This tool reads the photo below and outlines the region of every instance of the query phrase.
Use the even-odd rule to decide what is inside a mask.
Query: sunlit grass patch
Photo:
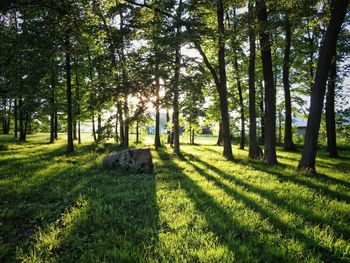
[[[204,138],[205,145],[181,145],[185,157],[181,159],[172,156],[171,148],[163,147],[157,152],[152,150],[154,165],[154,175],[126,174],[120,171],[107,171],[101,165],[102,158],[115,148],[112,141],[97,151],[90,138],[77,147],[74,154],[66,155],[64,136],[54,144],[46,144],[47,134],[29,136],[28,143],[18,143],[9,138],[0,137],[0,141],[7,145],[5,151],[0,151],[0,254],[0,261],[11,262],[172,262],[333,262],[349,261],[350,253],[350,179],[345,170],[350,163],[346,152],[340,153],[346,157],[330,160],[322,150],[318,157],[318,175],[306,176],[294,172],[301,154],[277,151],[280,164],[272,167],[257,161],[247,160],[248,151],[234,148],[235,162],[228,162],[222,156],[222,148],[214,145],[214,138]]]

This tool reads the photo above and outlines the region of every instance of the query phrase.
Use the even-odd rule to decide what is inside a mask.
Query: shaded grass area
[[[52,145],[46,143],[44,135],[30,136],[28,143],[16,143],[9,137],[0,136],[0,142],[6,146],[0,153],[0,261],[13,262],[174,262],[350,262],[350,151],[342,151],[339,159],[326,158],[326,152],[319,152],[317,163],[318,175],[310,176],[301,175],[294,172],[301,154],[278,151],[279,165],[271,167],[257,161],[248,161],[246,150],[234,149],[235,162],[228,162],[221,157],[222,148],[208,144],[202,145],[182,145],[184,156],[182,160],[172,157],[171,150],[165,147],[156,152],[152,151],[156,175],[124,174],[117,171],[106,171],[101,166],[101,160],[109,151],[117,149],[110,143],[104,150],[88,142],[78,147],[75,154],[65,155],[65,143],[62,139]]]

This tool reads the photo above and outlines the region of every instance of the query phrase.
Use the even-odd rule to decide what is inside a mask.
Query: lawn
[[[350,151],[341,150],[339,159],[328,158],[325,151],[320,151],[317,160],[317,175],[309,176],[295,173],[295,169],[301,154],[278,151],[279,165],[270,167],[260,162],[247,160],[247,151],[234,148],[235,162],[225,161],[221,155],[222,148],[214,145],[215,137],[196,138],[198,145],[180,145],[185,157],[181,160],[172,157],[170,148],[165,147],[157,152],[152,150],[154,165],[154,175],[126,174],[120,171],[110,171],[102,169],[101,162],[105,154],[117,148],[111,143],[103,147],[94,145],[84,137],[82,145],[78,146],[74,154],[66,155],[64,135],[54,144],[47,144],[48,134],[31,135],[25,143],[14,142],[9,136],[0,136],[0,189],[0,262],[212,262],[350,262]]]

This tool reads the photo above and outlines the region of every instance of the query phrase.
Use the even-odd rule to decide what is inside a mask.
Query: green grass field
[[[207,262],[350,262],[350,151],[342,150],[340,159],[330,159],[324,151],[320,152],[317,159],[317,175],[307,176],[294,172],[301,153],[288,153],[278,150],[279,165],[271,167],[256,161],[247,161],[247,151],[234,148],[235,162],[226,162],[221,155],[222,148],[214,145],[215,137],[196,138],[198,145],[193,146],[185,144],[181,146],[184,156],[182,160],[172,157],[170,148],[165,147],[157,152],[152,150],[155,169],[154,175],[126,174],[119,171],[107,171],[102,168],[101,161],[106,154],[116,148],[110,143],[105,148],[93,146],[90,138],[84,137],[83,142],[72,155],[66,155],[64,135],[54,144],[47,144],[48,134],[31,135],[25,143],[14,142],[10,136],[0,136],[0,228],[0,262]],[[148,137],[145,143],[151,143],[152,139]]]

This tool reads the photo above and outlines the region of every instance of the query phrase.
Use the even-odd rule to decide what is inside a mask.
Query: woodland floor
[[[340,151],[342,158],[330,159],[324,151],[320,151],[317,160],[317,175],[311,176],[302,175],[294,172],[301,153],[286,153],[279,149],[278,154],[279,165],[271,167],[261,163],[247,160],[247,151],[234,148],[235,162],[226,162],[221,155],[222,147],[214,146],[215,138],[196,138],[200,145],[181,145],[185,158],[181,160],[172,157],[170,148],[165,147],[157,152],[152,150],[155,168],[154,175],[126,174],[119,171],[106,171],[101,166],[101,159],[115,147],[110,144],[105,147],[96,146],[90,142],[83,142],[72,155],[65,155],[65,135],[54,144],[47,144],[48,134],[31,135],[25,143],[16,142],[9,136],[0,136],[0,217],[0,262],[9,262],[205,262],[350,262],[350,149]]]

